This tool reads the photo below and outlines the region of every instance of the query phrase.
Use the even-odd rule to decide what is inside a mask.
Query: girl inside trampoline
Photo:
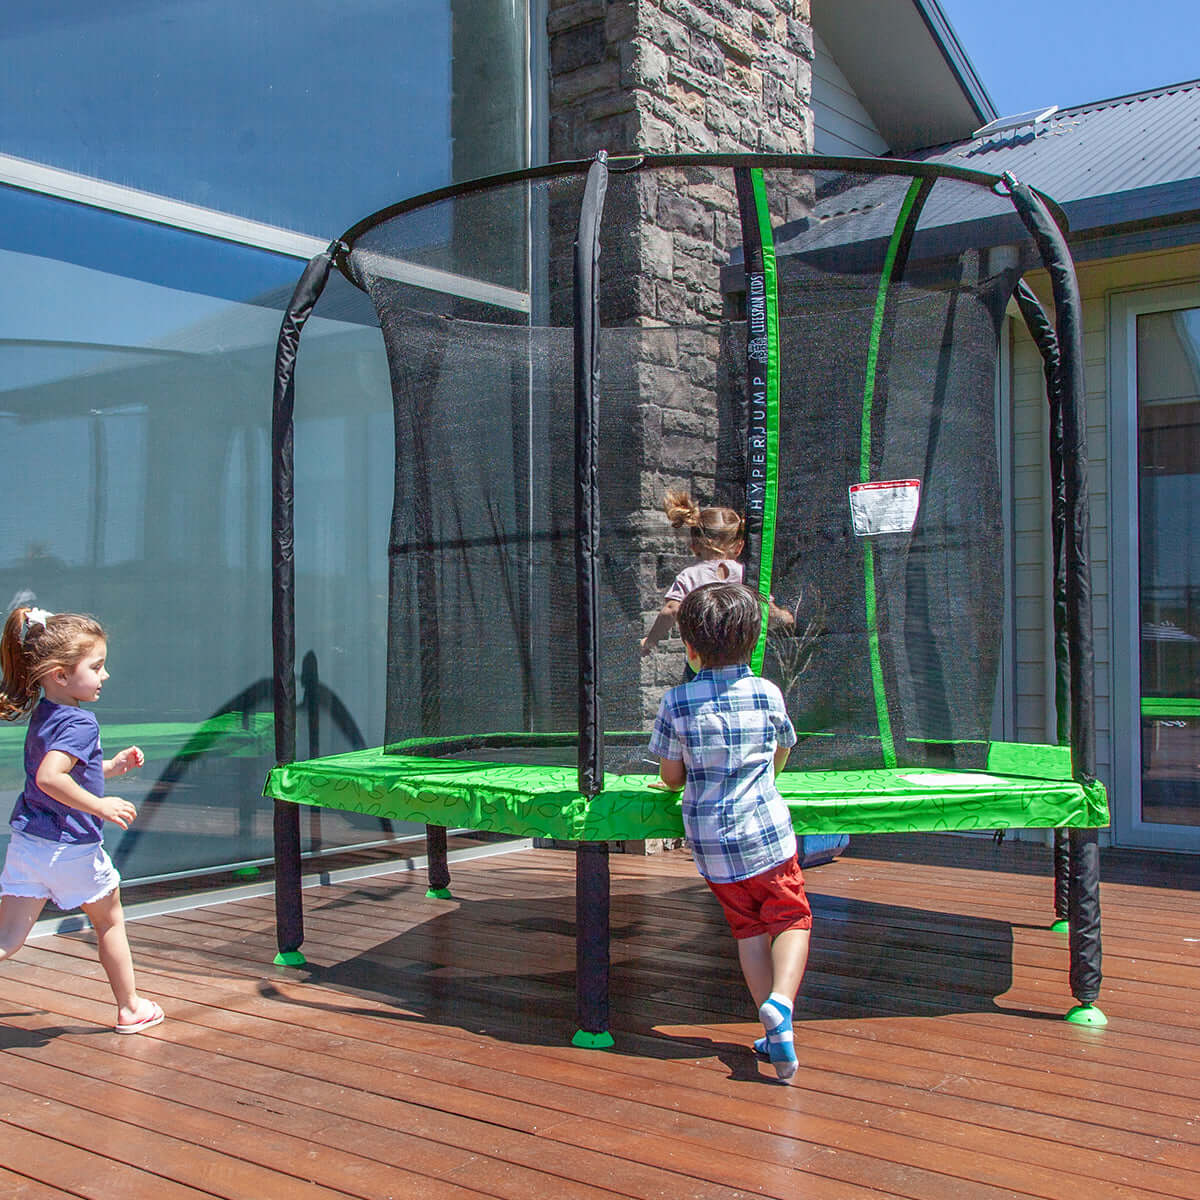
[[[0,961],[20,950],[48,899],[65,911],[81,907],[96,931],[99,958],[117,1003],[115,1033],[136,1035],[165,1019],[160,1005],[138,994],[119,892],[120,876],[102,845],[102,826],[105,819],[126,830],[138,814],[131,802],[105,794],[104,781],[144,765],[144,755],[136,745],[125,748],[109,759],[103,759],[97,719],[80,704],[97,700],[108,674],[106,668],[107,644],[103,628],[89,616],[19,606],[9,615],[0,638],[0,716],[9,721],[30,716],[24,751],[26,783],[10,818],[12,833],[0,882]]]
[[[677,616],[694,677],[665,694],[653,727],[649,751],[660,758],[660,779],[668,788],[683,788],[682,815],[696,867],[719,901],[738,947],[739,964],[765,1030],[754,1051],[773,1065],[779,1080],[786,1083],[798,1070],[792,1030],[792,1008],[806,967],[812,921],[789,811],[774,782],[797,738],[777,686],[755,675],[748,663],[758,639],[762,620],[758,598],[740,583],[715,583],[699,586],[684,599]]]
[[[641,655],[646,658],[675,625],[680,606],[689,593],[703,584],[717,582],[742,582],[744,567],[740,559],[745,543],[745,521],[734,509],[722,506],[701,507],[688,492],[671,490],[664,495],[663,508],[672,526],[678,529],[686,526],[690,531],[690,548],[695,560],[678,573],[667,590],[662,607],[641,643]],[[771,602],[769,620],[778,625],[793,623],[793,615]],[[690,663],[685,672],[685,680],[693,678]]]

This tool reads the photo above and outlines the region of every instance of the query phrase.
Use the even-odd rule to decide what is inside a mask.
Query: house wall
[[[1110,514],[1115,507],[1136,503],[1136,498],[1115,494],[1109,460],[1110,395],[1109,380],[1112,349],[1108,342],[1108,297],[1115,292],[1197,281],[1200,276],[1200,246],[1076,264],[1084,313],[1085,384],[1087,401],[1092,575],[1093,580],[1098,774],[1110,789],[1110,806],[1128,811],[1136,798],[1113,788],[1113,631]],[[1052,559],[1049,523],[1048,417],[1040,357],[1021,320],[1011,322],[1011,403],[1013,454],[1013,512],[1016,738],[1034,741],[1054,737],[1052,619],[1050,604]],[[1052,310],[1048,279],[1041,273],[1028,278],[1048,312]]]
[[[856,96],[852,87],[836,63],[827,45],[814,30],[814,59],[812,69],[812,99],[814,130],[813,151],[819,155],[881,155],[889,152],[889,146]]]
[[[549,0],[550,160],[585,157],[597,151],[667,153],[706,151],[787,153],[808,152],[812,144],[810,101],[813,50],[809,0],[762,0],[753,6],[695,3],[690,0]]]

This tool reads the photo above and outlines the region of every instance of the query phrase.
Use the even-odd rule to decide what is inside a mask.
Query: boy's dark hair
[[[699,656],[705,667],[724,667],[748,662],[760,635],[762,615],[758,597],[741,583],[715,582],[700,586],[687,595],[678,610],[677,621],[682,638]]]

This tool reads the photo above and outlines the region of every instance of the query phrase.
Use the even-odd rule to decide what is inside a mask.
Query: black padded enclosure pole
[[[578,670],[579,790],[590,799],[603,788],[603,728],[599,710],[600,633],[599,622],[599,507],[597,474],[599,425],[598,404],[598,330],[599,236],[608,179],[607,156],[602,150],[588,169],[575,246],[574,317],[575,470]]]
[[[1091,592],[1088,546],[1089,535],[1085,393],[1081,304],[1077,281],[1064,236],[1040,197],[1030,188],[1006,174],[1014,206],[1035,240],[1049,274],[1055,307],[1055,325],[1059,355],[1058,378],[1061,384],[1065,497],[1066,621],[1070,655],[1070,733],[1074,775],[1084,785],[1095,781],[1094,667]],[[1098,840],[1096,829],[1071,829],[1069,839],[1070,986],[1080,1005],[1090,1005],[1098,997],[1102,978]]]
[[[607,156],[601,151],[588,170],[581,208],[575,252],[574,303],[574,357],[576,417],[576,541],[579,696],[578,787],[590,799],[603,789],[604,751],[599,699],[599,514],[597,468],[599,426],[597,381],[598,288],[599,234],[607,186]],[[582,841],[576,850],[577,1045],[610,1046],[608,996],[610,957],[608,844]]]
[[[1042,356],[1050,418],[1049,427],[1049,456],[1051,487],[1051,525],[1053,549],[1053,621],[1054,633],[1056,735],[1059,746],[1068,744],[1070,739],[1070,655],[1066,616],[1066,559],[1065,555],[1066,499],[1063,453],[1062,383],[1058,342],[1053,326],[1036,295],[1022,280],[1014,293],[1027,326]]]
[[[296,743],[294,504],[294,455],[293,428],[295,367],[301,332],[327,282],[337,243],[312,258],[297,284],[281,325],[275,361],[272,430],[272,623],[274,717],[276,765],[294,762]],[[281,955],[296,955],[303,940],[301,893],[299,811],[296,805],[276,800],[274,807],[274,836],[277,943]]]
[[[1059,370],[1058,342],[1053,325],[1033,290],[1022,280],[1014,292],[1027,327],[1042,356],[1049,412],[1049,450],[1053,571],[1053,617],[1054,639],[1056,739],[1059,746],[1070,743],[1070,667],[1066,620],[1065,518],[1066,505],[1062,437],[1062,382]],[[1069,914],[1069,875],[1070,861],[1069,840],[1064,830],[1055,828],[1053,842],[1054,886],[1054,912],[1057,921],[1067,921]]]

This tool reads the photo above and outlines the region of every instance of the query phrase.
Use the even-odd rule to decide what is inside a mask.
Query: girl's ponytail
[[[699,527],[701,512],[700,507],[693,499],[689,493],[682,491],[668,491],[665,495],[663,505],[664,510],[672,526],[677,529],[685,525],[694,528]]]
[[[698,551],[703,548],[721,555],[738,553],[744,540],[744,519],[739,513],[729,507],[715,506],[701,508],[689,493],[681,491],[667,491],[662,505],[672,527],[688,526],[691,531],[694,549]]]
[[[14,720],[25,715],[32,709],[39,689],[31,684],[29,667],[23,642],[30,607],[18,607],[9,614],[0,637],[0,666],[2,673],[0,684],[0,719]]]

